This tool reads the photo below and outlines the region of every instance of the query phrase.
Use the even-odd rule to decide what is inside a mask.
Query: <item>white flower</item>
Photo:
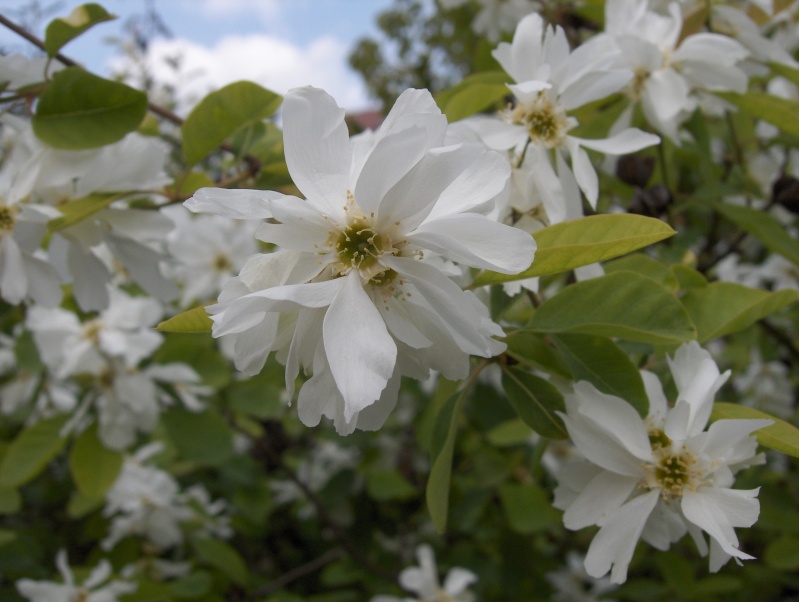
[[[201,532],[224,538],[229,537],[232,533],[229,527],[227,517],[222,514],[226,509],[224,501],[211,502],[209,495],[201,486],[196,485],[183,492],[172,474],[144,463],[163,449],[163,443],[155,442],[141,448],[132,456],[127,457],[117,480],[106,494],[106,505],[103,511],[104,516],[111,518],[108,536],[100,543],[104,550],[111,550],[122,538],[132,535],[142,536],[159,549],[167,549],[183,543],[183,527],[187,522],[196,523],[195,528]]]
[[[81,586],[76,585],[72,572],[68,564],[66,552],[62,549],[57,553],[56,560],[57,567],[64,581],[63,584],[44,581],[35,581],[28,579],[19,580],[16,584],[18,592],[31,602],[117,602],[118,596],[130,593],[137,589],[137,584],[120,581],[112,581],[103,585],[111,575],[112,569],[110,563],[104,559],[94,568],[89,576]]]
[[[498,223],[478,212],[492,209],[495,198],[506,189],[508,170],[503,159],[477,142],[443,146],[447,123],[427,91],[409,90],[402,94],[378,132],[350,141],[343,112],[326,92],[308,86],[288,92],[283,107],[285,156],[290,174],[306,200],[274,192],[203,189],[185,204],[192,210],[206,210],[231,216],[273,217],[274,222],[261,225],[258,237],[279,247],[278,252],[251,257],[236,280],[229,282],[212,312],[214,336],[234,335],[236,367],[247,373],[257,373],[273,350],[286,365],[286,382],[290,395],[300,368],[314,374],[298,393],[299,418],[307,425],[317,425],[322,415],[333,418],[339,433],[378,428],[394,405],[401,374],[425,378],[432,367],[453,379],[467,375],[469,355],[489,357],[501,352],[505,346],[491,337],[503,335],[474,294],[463,291],[429,259],[431,252],[468,266],[517,274],[531,264],[536,244],[529,235]]]
[[[419,566],[407,568],[400,573],[399,582],[403,588],[416,594],[417,598],[397,598],[393,596],[375,596],[370,602],[473,602],[476,596],[467,589],[471,584],[477,581],[476,575],[470,571],[457,567],[450,570],[446,577],[442,588],[439,582],[433,549],[428,544],[421,544],[416,551]]]
[[[516,210],[526,211],[540,204],[547,215],[540,221],[556,223],[582,216],[581,190],[594,208],[598,197],[598,177],[585,148],[612,155],[628,154],[659,142],[658,137],[633,128],[625,129],[605,139],[591,140],[568,135],[578,122],[569,112],[584,105],[615,93],[631,80],[633,73],[628,69],[612,68],[618,52],[606,42],[592,40],[571,52],[562,27],[547,27],[539,14],[530,14],[518,24],[512,43],[500,43],[492,54],[516,83],[507,85],[515,96],[516,104],[503,111],[499,118],[477,116],[463,122],[464,126],[474,129],[490,147],[511,152],[509,158],[516,171],[514,178],[518,190]],[[566,163],[565,155],[570,157],[571,167]]]
[[[9,89],[17,89],[41,82],[46,79],[45,69],[47,66],[49,77],[65,67],[58,62],[52,61],[47,57],[30,58],[18,54],[0,56],[0,84],[5,82]]]
[[[512,31],[523,17],[539,9],[539,3],[533,0],[479,0],[480,8],[472,23],[472,28],[475,33],[486,36],[488,40],[494,42],[498,41],[502,33]],[[466,4],[470,0],[439,0],[441,5],[446,9],[451,9]]]
[[[642,372],[651,407],[645,422],[627,401],[602,393],[585,381],[578,382],[567,400],[567,414],[562,416],[572,441],[586,459],[563,470],[555,498],[555,506],[564,510],[564,526],[574,530],[595,524],[601,527],[588,549],[585,564],[588,574],[598,578],[610,571],[613,583],[624,583],[637,540],[641,538],[662,551],[688,531],[704,556],[708,549],[702,531],[710,535],[710,570],[716,572],[729,558],[752,559],[750,555],[739,549],[734,527],[750,527],[759,515],[758,490],[732,490],[736,470],[761,461],[763,456],[755,456],[756,440],[749,434],[772,423],[767,420],[719,420],[703,431],[711,414],[714,396],[729,376],[729,371],[721,375],[710,354],[693,341],[680,347],[669,363],[679,396],[670,410],[658,378],[649,372]]]
[[[787,365],[779,361],[764,362],[759,352],[755,348],[750,355],[750,362],[745,372],[733,378],[733,386],[741,395],[741,403],[783,418],[788,418],[792,416],[795,410],[794,397],[794,387],[790,380],[789,369]]]
[[[180,206],[170,206],[162,210],[177,226],[168,236],[168,249],[175,262],[170,271],[174,279],[182,285],[180,303],[184,308],[193,302],[209,300],[218,296],[223,284],[241,269],[246,259],[258,251],[258,244],[254,237],[257,224],[252,221],[235,220],[217,215],[205,215],[193,216]]]
[[[660,14],[650,10],[649,0],[607,0],[605,7],[605,33],[595,38],[605,42],[609,39],[621,51],[617,56],[617,65],[632,70],[635,75],[627,91],[632,99],[640,102],[647,120],[659,131],[676,142],[679,140],[678,127],[697,107],[697,90],[745,92],[748,77],[737,65],[750,54],[737,40],[719,34],[702,32],[680,39],[683,22],[680,6],[675,1],[668,5],[668,14]]]
[[[596,579],[587,574],[584,567],[584,558],[579,554],[572,551],[566,555],[566,565],[557,571],[546,573],[545,577],[555,591],[552,600],[556,602],[598,602],[600,599],[605,602],[614,602],[610,599],[603,596],[617,588],[608,578]]]

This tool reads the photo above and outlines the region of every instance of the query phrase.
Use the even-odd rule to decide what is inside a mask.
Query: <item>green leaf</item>
[[[405,500],[416,496],[417,491],[400,473],[395,470],[373,470],[366,474],[366,489],[370,498],[376,501]]]
[[[169,592],[176,598],[181,599],[195,599],[207,594],[211,588],[212,584],[212,577],[207,571],[196,571],[171,582],[168,585]]]
[[[117,17],[109,13],[100,5],[93,3],[89,3],[74,8],[68,17],[55,19],[48,24],[45,35],[45,49],[51,58],[67,43],[95,25],[107,21],[113,20]]]
[[[723,203],[719,203],[714,206],[716,210],[739,227],[756,238],[769,249],[785,257],[799,266],[799,243],[775,217],[763,210]]]
[[[16,489],[2,487],[4,488],[0,488],[0,515],[13,514],[17,513],[21,507],[22,500],[18,490]]]
[[[234,454],[233,441],[233,433],[223,418],[218,414],[211,410],[200,412],[190,412],[181,408],[173,408],[162,414],[162,419],[168,435],[180,454],[186,459],[201,465],[217,466],[222,464]]]
[[[426,501],[434,526],[439,533],[445,533],[448,515],[449,493],[457,425],[465,398],[464,393],[460,392],[452,396],[444,403],[436,417],[432,435],[431,448],[431,469],[426,489]]]
[[[502,373],[502,384],[508,400],[523,421],[535,431],[545,438],[562,439],[567,437],[566,429],[556,411],[565,412],[565,406],[563,396],[556,387],[544,379],[533,375],[519,368],[503,366]]]
[[[507,345],[506,354],[518,362],[527,366],[540,369],[550,373],[567,379],[571,377],[571,372],[568,365],[564,361],[562,356],[552,344],[546,340],[544,336],[533,332],[523,330],[509,334],[504,340]]]
[[[449,122],[454,122],[489,108],[493,104],[511,93],[507,86],[510,77],[503,71],[490,71],[471,74],[454,86],[439,93],[436,97],[436,102],[446,116]]]
[[[790,80],[794,84],[799,86],[799,69],[782,63],[770,62],[769,66],[774,73],[786,78]]]
[[[97,432],[97,425],[93,424],[77,438],[73,446],[69,458],[70,470],[78,490],[87,497],[93,498],[102,497],[114,483],[119,475],[124,458],[122,453],[106,448],[99,439]]]
[[[0,466],[0,487],[7,488],[15,488],[26,483],[38,475],[50,461],[59,453],[66,443],[66,439],[60,436],[60,432],[67,419],[64,415],[40,421],[22,431],[10,444]]]
[[[105,499],[103,496],[99,497],[87,497],[77,490],[75,490],[67,505],[67,515],[73,519],[80,519],[97,510],[101,509],[105,504]]]
[[[486,439],[493,445],[497,447],[502,447],[519,445],[529,443],[533,434],[532,430],[522,419],[517,418],[500,423],[486,433]]]
[[[183,150],[189,165],[199,161],[241,128],[269,117],[276,111],[282,101],[282,97],[252,82],[240,81],[230,84],[206,96],[192,111],[182,125],[181,132]]]
[[[731,92],[713,92],[718,96],[734,104],[741,109],[749,113],[756,118],[765,120],[775,125],[788,134],[799,136],[799,104],[794,100],[778,97],[767,93],[755,91],[750,91],[742,95]]]
[[[246,564],[237,551],[228,544],[214,539],[199,538],[194,541],[195,548],[199,558],[208,564],[219,570],[237,584],[246,587],[249,581],[249,574]]]
[[[203,172],[192,171],[180,175],[176,178],[174,184],[167,187],[165,192],[173,197],[188,197],[195,193],[198,189],[205,187],[214,187],[215,183],[211,177]]]
[[[799,570],[799,537],[792,535],[784,535],[769,544],[766,550],[764,557],[765,562],[770,566],[776,569],[784,571],[795,571]]]
[[[525,534],[540,532],[559,522],[560,517],[558,511],[553,508],[546,494],[543,489],[533,484],[522,484],[506,483],[499,488],[499,495],[503,510],[511,528],[518,533]]]
[[[576,283],[565,288],[542,304],[536,311],[527,327],[532,331],[554,333],[578,333],[609,337],[616,337],[635,342],[670,345],[692,340],[696,337],[695,328],[682,305],[673,294],[655,281],[636,273],[623,271]]]
[[[200,336],[190,333],[169,333],[165,335],[163,344],[158,349],[152,358],[153,363],[167,364],[175,362],[185,363],[192,367],[202,380],[202,384],[216,388],[226,387],[230,383],[231,377],[230,363],[220,352],[216,344],[216,340],[208,336]]]
[[[774,424],[759,430],[754,433],[759,443],[765,447],[799,458],[799,429],[787,422],[759,410],[737,404],[724,402],[715,402],[711,416],[712,421],[723,419],[765,419],[772,420]]]
[[[17,534],[13,531],[2,529],[0,529],[0,546],[10,543],[16,540]]]
[[[667,288],[676,290],[676,280],[669,267],[669,266],[660,261],[641,253],[634,253],[618,259],[611,261],[604,265],[605,273],[611,273],[619,271],[632,271],[645,276],[656,281]]]
[[[642,417],[646,417],[649,409],[649,402],[640,373],[627,354],[608,338],[577,334],[562,334],[551,337],[563,355],[571,370],[574,380],[585,380],[591,383],[601,392],[621,398],[631,404]]]
[[[32,124],[34,132],[42,141],[56,148],[75,150],[99,147],[116,142],[137,128],[144,118],[147,107],[147,95],[124,84],[99,77],[88,72],[79,67],[69,67],[55,74],[52,81],[39,98]]]
[[[631,214],[600,214],[557,224],[538,231],[534,234],[537,248],[533,264],[525,271],[515,275],[501,274],[485,270],[476,277],[473,286],[506,282],[567,271],[582,266],[618,257],[673,236],[676,232],[665,223],[657,219]]]
[[[714,282],[703,288],[690,289],[681,300],[698,332],[698,341],[702,343],[735,332],[743,330],[767,316],[799,300],[799,292],[792,289],[786,289],[773,292],[751,288],[731,282]]]
[[[213,323],[205,308],[213,303],[208,303],[183,312],[161,322],[156,326],[155,330],[163,332],[186,333],[206,333],[211,331]]]
[[[48,222],[48,229],[51,234],[58,231],[73,225],[87,218],[97,212],[108,207],[114,201],[121,197],[116,194],[92,194],[85,197],[73,200],[58,207],[62,215]]]

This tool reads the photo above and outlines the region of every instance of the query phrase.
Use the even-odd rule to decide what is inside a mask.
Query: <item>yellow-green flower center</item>
[[[13,232],[16,224],[16,215],[17,211],[15,207],[11,207],[0,203],[0,237],[8,233]]]
[[[373,227],[364,219],[355,219],[341,231],[334,246],[342,265],[353,269],[368,270],[373,267],[380,257],[391,248],[390,242],[383,236],[377,233]]]
[[[532,103],[520,103],[506,111],[505,117],[509,122],[525,127],[532,142],[543,145],[549,148],[555,148],[562,145],[569,127],[568,117],[565,112],[559,105],[552,101],[546,90],[542,90],[537,95]]]

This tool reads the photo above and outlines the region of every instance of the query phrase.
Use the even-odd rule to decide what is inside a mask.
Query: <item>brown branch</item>
[[[318,570],[341,557],[346,552],[340,547],[336,547],[315,559],[292,570],[271,581],[271,582],[255,591],[252,596],[259,598],[270,595],[287,586],[292,582]]]

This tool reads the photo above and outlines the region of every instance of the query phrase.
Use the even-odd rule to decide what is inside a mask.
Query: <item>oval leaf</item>
[[[23,430],[10,444],[0,466],[0,487],[7,488],[16,488],[34,478],[61,450],[67,441],[59,435],[67,419],[64,415],[52,418],[43,420]]]
[[[107,21],[113,20],[117,17],[109,13],[100,5],[93,3],[89,3],[74,8],[68,17],[55,19],[47,26],[44,43],[48,54],[51,58],[67,43],[95,25]]]
[[[73,225],[87,218],[97,212],[108,207],[112,202],[120,198],[120,195],[112,194],[93,194],[82,198],[74,200],[57,207],[63,216],[51,220],[48,224],[49,232],[53,233]]]
[[[213,322],[204,308],[211,303],[209,303],[181,313],[159,323],[155,329],[162,332],[191,333],[196,333],[211,332]]]
[[[799,136],[799,104],[794,100],[778,97],[767,93],[755,91],[750,91],[743,95],[731,92],[713,92],[717,95],[734,104],[758,119],[762,119],[776,126],[785,132],[794,136]]]
[[[776,218],[763,210],[746,207],[720,203],[715,205],[716,210],[733,223],[756,238],[769,249],[785,257],[799,266],[799,243]]]
[[[437,94],[436,101],[450,123],[464,118],[486,109],[511,93],[506,84],[509,78],[507,74],[501,71],[473,73],[454,86]]]
[[[162,414],[162,419],[168,435],[180,454],[186,459],[198,464],[215,466],[224,463],[234,454],[233,441],[233,433],[223,418],[215,412],[207,411],[196,413],[179,408],[173,408]]]
[[[189,164],[198,162],[238,130],[252,123],[260,121],[272,115],[280,105],[283,97],[252,82],[240,81],[228,85],[206,96],[191,112],[181,127],[182,144],[184,153]]]
[[[78,489],[83,495],[89,498],[97,498],[102,497],[117,479],[123,464],[123,454],[105,447],[98,437],[96,423],[82,433],[73,446],[69,456],[70,471]]]
[[[630,214],[601,214],[552,225],[533,234],[537,247],[534,261],[530,268],[518,274],[509,275],[486,271],[478,275],[473,286],[505,282],[567,271],[582,266],[611,259],[628,253],[673,236],[675,232],[671,227],[658,219]]]
[[[682,302],[698,332],[697,340],[701,343],[735,332],[743,330],[765,317],[799,300],[799,293],[791,288],[772,292],[752,288],[729,282],[715,282],[705,287],[690,289],[683,298]]]
[[[79,67],[69,67],[53,75],[53,80],[41,95],[32,122],[34,132],[42,141],[56,148],[78,150],[98,147],[116,142],[137,128],[144,118],[147,107],[147,95],[124,84],[105,79],[92,74]]]
[[[558,439],[567,438],[567,433],[562,421],[556,412],[565,412],[565,405],[563,396],[555,386],[542,378],[533,375],[521,369],[503,366],[502,382],[503,388],[510,403],[524,422],[543,437]]]
[[[654,344],[678,344],[696,338],[696,330],[684,308],[674,295],[657,282],[633,272],[619,271],[600,277],[570,285],[542,304],[536,311],[527,327],[532,331],[555,333],[577,333],[620,338],[631,341]]]
[[[608,338],[576,334],[562,334],[551,337],[570,367],[574,380],[585,380],[591,383],[601,392],[621,398],[634,407],[642,417],[646,417],[649,409],[649,402],[640,373],[627,354]]]
[[[754,432],[759,443],[765,447],[799,458],[799,429],[785,421],[758,410],[737,404],[724,402],[715,402],[710,420],[729,419],[767,419],[772,420],[774,424]]]
[[[249,574],[246,564],[239,553],[227,543],[217,540],[202,538],[197,538],[194,543],[197,554],[205,563],[218,569],[230,579],[239,585],[246,587],[249,580]]]
[[[443,533],[446,529],[448,514],[450,484],[455,441],[457,428],[457,423],[465,397],[462,393],[457,393],[448,399],[442,406],[435,420],[431,445],[431,469],[426,488],[426,502],[433,524],[439,533]]]

